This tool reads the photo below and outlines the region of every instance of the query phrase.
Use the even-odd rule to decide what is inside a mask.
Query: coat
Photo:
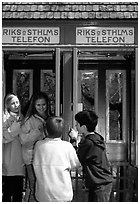
[[[83,167],[84,174],[85,180],[85,184],[87,188],[95,188],[100,185],[104,185],[112,182],[113,176],[112,178],[112,173],[111,173],[108,160],[106,155],[106,151],[104,139],[102,136],[97,133],[87,135],[84,140],[79,143],[78,152],[77,150],[78,157]]]
[[[22,152],[21,145],[19,138],[19,135],[21,130],[20,125],[17,121],[16,114],[6,112],[3,116],[3,133],[2,152],[2,175],[5,176],[20,176],[24,175],[24,164],[22,156]]]
[[[28,165],[32,163],[33,159],[33,151],[35,143],[39,140],[42,140],[45,136],[44,132],[44,128],[45,120],[37,115],[32,115],[29,119],[25,120],[21,128],[20,139],[22,146],[22,153],[24,161],[25,164]]]

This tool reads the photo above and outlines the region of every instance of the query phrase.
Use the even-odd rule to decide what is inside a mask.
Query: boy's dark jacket
[[[79,143],[79,145],[77,153],[80,161],[83,167],[84,176],[85,180],[85,184],[87,188],[95,187],[95,188],[100,185],[108,184],[108,183],[112,182],[112,175],[110,171],[109,170],[109,165],[106,154],[106,151],[104,139],[102,136],[97,133],[93,134],[90,134],[86,136],[84,140]]]

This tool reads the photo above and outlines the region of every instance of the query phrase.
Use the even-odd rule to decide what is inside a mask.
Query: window
[[[41,70],[41,91],[44,91],[48,96],[50,100],[51,110],[54,115],[55,113],[55,88],[56,80],[55,73],[51,70]]]
[[[125,141],[126,124],[126,72],[121,70],[107,70],[106,73],[106,104],[107,106],[106,111],[107,109],[106,116],[106,129],[107,141],[117,142],[120,141]]]
[[[21,103],[22,110],[24,109],[29,100],[29,99],[31,96],[33,92],[33,74],[32,70],[13,70],[13,91],[18,97]]]
[[[83,107],[81,107],[83,111],[84,110],[97,110],[97,103],[98,83],[98,71],[96,70],[79,70],[78,79],[78,84],[80,92],[78,94],[78,104],[82,104]]]

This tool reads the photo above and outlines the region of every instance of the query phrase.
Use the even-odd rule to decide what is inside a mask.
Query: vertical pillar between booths
[[[73,122],[73,128],[75,124],[75,122],[74,117],[78,110],[77,108],[78,106],[78,95],[77,91],[78,93],[78,87],[77,89],[78,85],[78,61],[77,52],[77,48],[74,48],[73,51],[73,119],[72,124]]]
[[[136,105],[135,103],[136,107],[135,106],[136,114],[136,138],[135,142],[136,146],[136,164],[138,167],[138,48],[136,48],[135,53],[135,57],[136,55],[135,60],[135,68],[136,72],[135,77],[136,75],[136,80],[135,84],[136,90],[135,89],[136,93],[135,92],[136,95]]]
[[[72,123],[74,128],[75,124],[75,120],[74,119],[75,115],[78,111],[78,63],[77,48],[73,48],[73,118]],[[79,181],[78,176],[78,171],[76,171],[75,180],[75,186],[74,197],[75,201],[78,201],[78,196],[79,190],[78,185]]]
[[[102,69],[102,68],[98,70],[98,113],[97,113],[99,118],[98,121],[98,133],[102,135],[104,138],[105,140],[105,127],[106,123],[105,125],[106,113],[106,79],[105,81],[106,77],[106,73],[105,69]]]
[[[2,78],[0,79],[2,82],[2,97],[0,97],[2,101],[1,103],[3,106],[4,97],[6,93],[5,94],[6,90],[6,85],[5,78],[4,65],[4,53],[2,50],[2,75],[0,75]],[[2,108],[4,107],[2,106],[1,106]]]
[[[55,104],[55,114],[56,116],[60,116],[60,48],[56,48],[56,56],[55,65],[56,79],[55,94],[55,101],[56,99]]]
[[[68,141],[69,139],[68,135],[69,127],[72,127],[72,52],[70,51],[64,51],[63,54],[63,110],[64,126],[64,130],[63,139]]]

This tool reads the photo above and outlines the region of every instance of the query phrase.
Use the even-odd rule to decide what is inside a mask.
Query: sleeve
[[[79,168],[81,165],[75,150],[71,143],[69,143],[70,148],[69,149],[69,156],[70,160],[71,170],[77,168]]]
[[[78,147],[77,154],[80,161],[83,166],[88,158],[89,159],[91,155],[90,156],[90,152],[91,148],[94,148],[90,141],[89,140],[85,140],[82,142],[80,142]]]
[[[42,167],[41,165],[42,161],[41,163],[42,159],[42,155],[43,157],[44,155],[42,152],[41,146],[40,145],[40,141],[38,141],[35,146],[34,150],[33,165],[34,170],[36,178],[37,178],[37,180],[41,181],[42,184]]]
[[[37,129],[34,129],[32,128],[29,120],[27,120],[22,126],[21,128],[20,139],[21,144],[25,146],[26,147],[32,146],[37,140],[40,136],[41,138],[41,133],[39,129],[35,128]]]
[[[3,123],[3,143],[8,143],[13,141],[19,134],[21,129],[20,127],[20,123],[15,121],[10,125],[8,125],[8,121],[6,120],[4,120]]]
[[[35,144],[34,151],[33,149],[34,153],[33,164],[35,170],[37,166],[40,166],[40,163],[42,159],[40,145],[40,141],[39,141]]]

